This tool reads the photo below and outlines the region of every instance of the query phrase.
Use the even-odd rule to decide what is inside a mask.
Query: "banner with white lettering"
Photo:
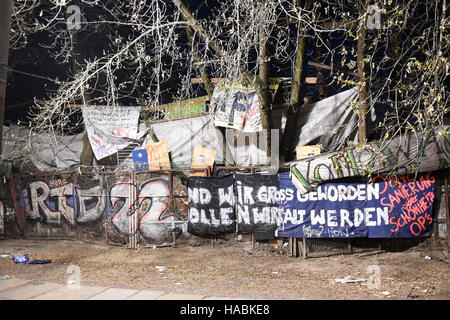
[[[138,133],[138,123],[141,107],[128,107],[122,106],[118,107],[96,106],[82,106],[83,119],[91,146],[94,154],[97,160],[107,157],[126,147],[135,140],[141,138],[146,131]]]
[[[316,190],[303,194],[293,185],[288,173],[279,173],[280,191],[280,212],[282,221],[276,233],[277,237],[320,238],[347,238],[358,237],[381,238],[405,238],[426,237],[431,235],[432,212],[435,180],[429,173],[414,180],[414,176],[399,176],[396,180],[380,177],[375,177],[371,183],[323,183]]]
[[[189,177],[187,186],[188,190],[189,214],[188,231],[193,234],[200,235],[200,236],[230,233],[234,233],[236,227],[235,223],[234,192],[234,180],[232,174],[221,178],[201,177]]]
[[[235,180],[237,199],[237,210],[238,234],[254,234],[256,240],[275,239],[275,231],[281,218],[279,215],[278,194],[279,185],[278,180],[278,175],[253,175],[235,174]]]

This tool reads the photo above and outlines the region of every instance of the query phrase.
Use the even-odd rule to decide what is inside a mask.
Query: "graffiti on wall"
[[[369,144],[362,149],[354,148],[349,149],[344,152],[335,152],[298,161],[291,165],[291,179],[296,188],[303,194],[310,192],[326,181],[340,178],[367,175],[368,170],[376,174],[385,175],[404,175],[412,173],[432,171],[448,168],[450,160],[450,126],[442,126],[420,135],[409,134],[395,138],[387,145]]]
[[[161,178],[156,178],[145,181],[140,187],[130,182],[121,182],[113,184],[110,189],[109,198],[111,206],[111,210],[108,215],[110,221],[113,226],[119,233],[129,236],[137,234],[141,235],[144,239],[163,240],[169,237],[174,228],[172,222],[179,221],[180,217],[177,218],[169,209],[167,203],[167,199],[170,193],[167,179]],[[130,217],[135,218],[136,223],[130,228]]]
[[[127,178],[123,178],[107,187],[103,186],[98,180],[84,177],[75,184],[70,178],[59,178],[48,181],[31,181],[23,188],[21,202],[29,219],[59,226],[67,222],[70,226],[107,221],[120,236],[140,235],[144,240],[162,240],[168,237],[174,229],[179,226],[175,225],[184,219],[174,210],[170,210],[168,205],[170,192],[168,181],[165,177],[152,178],[144,181],[139,185]],[[134,230],[130,230],[130,218],[135,218]],[[179,182],[176,188],[180,189]]]

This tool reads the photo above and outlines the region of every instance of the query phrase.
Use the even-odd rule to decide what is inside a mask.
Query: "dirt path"
[[[10,257],[0,259],[0,276],[7,275],[18,278],[65,283],[68,277],[67,268],[70,264],[80,266],[82,285],[102,286],[169,291],[168,292],[245,298],[278,299],[450,299],[450,267],[446,252],[438,251],[431,252],[410,250],[398,253],[393,252],[363,257],[356,255],[341,255],[328,257],[304,259],[300,258],[294,259],[261,245],[253,249],[250,242],[225,241],[215,246],[208,244],[197,245],[179,244],[175,247],[134,250],[118,247],[72,241],[46,241],[2,240],[0,244],[0,254],[29,254],[32,259],[51,259],[53,263],[44,265],[31,265],[15,264]],[[369,289],[366,282],[350,283],[337,283],[334,279],[348,277],[371,279],[375,273],[367,273],[367,268],[372,265],[379,267],[380,275],[379,288]],[[431,260],[423,259],[427,255],[431,256]]]

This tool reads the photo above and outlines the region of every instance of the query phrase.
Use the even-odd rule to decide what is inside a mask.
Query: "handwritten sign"
[[[402,176],[396,181],[378,176],[370,183],[334,183],[328,182],[320,185],[316,190],[303,194],[297,190],[289,177],[289,173],[279,173],[280,191],[279,195],[281,220],[276,236],[283,237],[349,238],[356,237],[381,238],[407,238],[426,237],[431,234],[432,212],[432,207],[434,200],[434,191],[435,179],[429,174],[423,176],[416,180],[411,176]]]
[[[138,134],[138,121],[141,107],[117,107],[95,106],[82,106],[83,120],[85,124],[89,140],[94,154],[97,160],[107,157],[126,147],[135,140],[140,138],[143,134]]]
[[[149,167],[149,171],[167,170],[170,169],[170,162],[167,145],[165,141],[160,141],[162,142],[158,142],[151,144],[147,144],[146,147],[147,154]]]
[[[164,109],[165,119],[172,119],[181,118],[200,114],[206,112],[206,101],[210,98],[207,96],[203,96],[197,98],[186,100],[175,102],[165,105]]]
[[[255,175],[235,174],[235,182],[237,197],[237,211],[238,233],[243,234],[250,233],[254,234],[257,240],[274,239],[274,235],[280,220],[278,199],[277,195],[279,187],[278,175]]]
[[[188,190],[189,215],[188,230],[189,233],[201,236],[230,233],[234,232],[236,228],[234,216],[235,209],[234,182],[233,176],[229,175],[221,178],[201,177],[190,177],[187,184]]]

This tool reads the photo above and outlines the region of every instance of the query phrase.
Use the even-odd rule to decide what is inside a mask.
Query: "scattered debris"
[[[275,272],[272,272],[272,274],[276,274],[277,275],[281,273],[277,272],[273,271]]]
[[[7,258],[11,256],[6,254],[1,254],[3,255],[0,255],[1,258]]]
[[[429,256],[425,256],[425,260],[431,260],[431,257]]]
[[[215,271],[215,269],[216,268],[212,267],[207,266],[208,270],[211,271]]]
[[[375,255],[383,253],[386,253],[386,250],[375,250],[375,251],[360,253],[362,254],[357,254],[356,256],[360,257],[364,257],[368,256]]]
[[[165,271],[165,266],[155,266],[156,270],[157,268],[159,272],[161,272]]]
[[[182,283],[178,282],[174,284],[177,286],[182,285]]]
[[[337,278],[334,280],[338,283],[352,283],[363,282],[367,281],[367,279],[361,278],[355,278],[351,276],[348,276],[344,278]]]
[[[0,276],[0,280],[4,280],[11,279],[11,277],[7,275],[3,275],[5,276]]]
[[[380,294],[388,296],[389,294],[390,296],[390,292],[388,291],[384,291],[380,293]]]
[[[428,291],[428,289],[426,289],[420,292],[424,293],[427,293]]]
[[[407,296],[407,298],[416,299],[414,298],[418,298],[421,296],[409,293]]]
[[[29,262],[25,263],[28,264],[46,264],[51,263],[51,260],[47,259],[43,260],[42,260],[37,259],[33,260]]]
[[[12,256],[14,257],[12,258],[15,263],[25,263],[29,261],[29,259],[27,255],[22,255],[20,254],[16,256]]]

